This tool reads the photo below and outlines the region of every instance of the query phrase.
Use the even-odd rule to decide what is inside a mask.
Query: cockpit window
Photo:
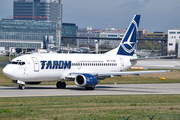
[[[16,64],[21,65],[25,65],[25,62],[20,62],[10,61],[9,65],[10,64]]]
[[[18,62],[19,65],[25,65],[25,62]]]
[[[10,64],[18,64],[18,62],[13,62]]]

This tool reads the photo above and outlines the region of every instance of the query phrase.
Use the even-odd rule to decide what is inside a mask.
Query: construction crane
[[[40,16],[7,16],[7,18],[38,18],[38,22],[39,21],[43,18],[44,19],[48,19],[48,16],[44,17]]]

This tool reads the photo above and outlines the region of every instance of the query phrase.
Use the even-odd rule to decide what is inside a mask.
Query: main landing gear
[[[86,90],[94,90],[96,88],[94,87],[85,87]]]
[[[57,88],[60,89],[65,89],[66,87],[66,83],[64,82],[58,81],[56,85]]]
[[[19,87],[19,89],[24,90],[25,89],[25,85],[24,84],[20,84]]]

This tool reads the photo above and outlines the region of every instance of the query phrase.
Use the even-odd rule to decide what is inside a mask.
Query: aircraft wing
[[[139,77],[140,74],[155,73],[161,73],[170,72],[170,70],[161,70],[157,71],[133,71],[121,72],[117,72],[103,73],[87,73],[85,74],[90,74],[96,76],[97,78],[106,77],[120,76],[123,75],[138,75]],[[68,79],[75,79],[77,75],[84,74],[82,73],[70,73],[65,77]]]
[[[161,70],[159,71],[131,71],[123,72],[119,72],[105,73],[100,73],[97,75],[101,77],[102,76],[115,76],[128,75],[137,75],[151,73],[162,73],[169,72],[169,70]]]

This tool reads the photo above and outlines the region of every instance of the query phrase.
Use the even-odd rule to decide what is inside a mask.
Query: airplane
[[[66,89],[66,81],[74,81],[78,87],[84,87],[88,90],[94,90],[99,81],[105,79],[109,77],[127,75],[129,74],[136,75],[148,73],[162,73],[167,72],[166,70],[158,71],[126,71],[131,67],[136,64],[138,60],[142,60],[142,58],[138,58],[133,56],[136,45],[136,37],[140,19],[140,15],[134,15],[134,16],[125,34],[118,47],[104,54],[70,54],[48,53],[36,53],[20,56],[13,59],[4,67],[3,72],[7,77],[11,78],[13,82],[19,84],[19,89],[25,89],[25,84],[38,84],[42,82],[56,81],[56,87],[62,89]]]

